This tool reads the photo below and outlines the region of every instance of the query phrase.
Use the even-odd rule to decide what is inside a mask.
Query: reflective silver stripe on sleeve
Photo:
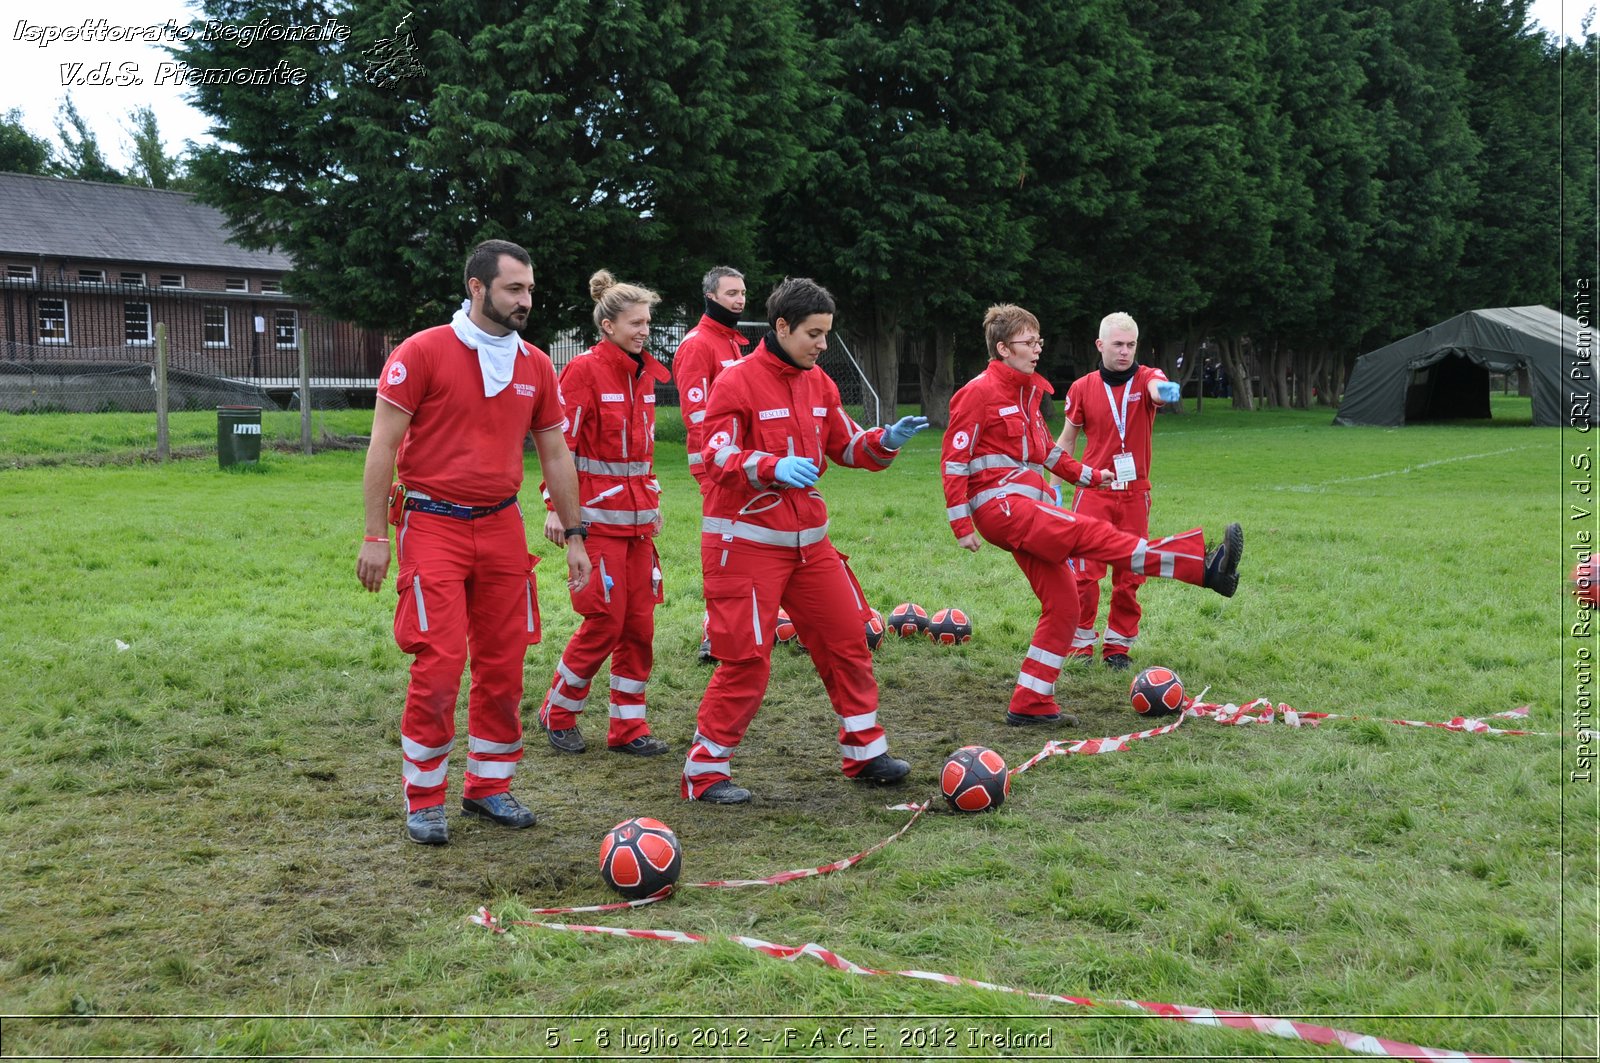
[[[877,725],[876,712],[872,712],[853,716],[841,717],[840,726],[846,733],[855,733],[869,730]]]
[[[858,446],[862,443],[866,435],[865,431],[857,428],[843,452],[843,464],[852,467],[859,467],[859,462],[856,451]]]
[[[1054,685],[1024,672],[1018,672],[1017,685],[1026,689],[1045,695],[1052,695],[1055,689]]]
[[[1050,667],[1059,668],[1063,666],[1066,659],[1061,655],[1056,654],[1033,645],[1030,645],[1026,654],[1027,658],[1037,661]]]
[[[627,476],[649,475],[651,471],[651,462],[613,462],[598,460],[578,455],[574,457],[577,471],[600,475]]]
[[[569,686],[579,689],[586,688],[590,682],[590,678],[581,677],[570,670],[563,660],[558,659],[557,666],[557,672]]]
[[[403,761],[402,768],[403,779],[409,785],[421,788],[437,786],[444,783],[447,775],[448,757],[434,769],[425,771],[408,761]]]
[[[469,753],[506,754],[517,752],[523,748],[523,744],[521,740],[509,743],[499,743],[477,738],[469,734]]]
[[[609,718],[616,719],[644,719],[646,715],[646,705],[622,705],[612,702],[609,706]]]
[[[828,530],[827,522],[819,527],[803,529],[798,532],[783,531],[726,518],[704,517],[702,521],[702,533],[771,545],[787,547],[798,547],[814,545],[826,538]]]
[[[689,414],[689,423],[698,425],[704,421],[706,416],[706,411],[697,411]]]
[[[1024,484],[1007,484],[1007,485],[983,491],[972,497],[969,503],[974,510],[995,499],[1010,496],[1020,496],[1039,501],[1053,502],[1054,498],[1053,493]]]
[[[970,475],[970,468],[968,463],[962,462],[945,462],[944,467],[945,475],[966,476]]]
[[[1093,485],[1094,479],[1094,469],[1084,464],[1076,485],[1082,487],[1089,487]]]
[[[402,734],[401,739],[402,749],[406,758],[415,761],[425,761],[449,752],[453,747],[453,739],[440,746],[434,747],[425,747]]]
[[[956,506],[947,508],[947,519],[952,522],[958,519],[971,516],[971,508],[970,504],[964,503]]]
[[[507,779],[513,777],[516,769],[516,761],[481,761],[469,757],[466,766],[466,773],[488,779]]]
[[[698,452],[690,452],[687,457],[688,465],[693,468],[704,464],[704,458],[702,454]]]
[[[1006,454],[989,454],[973,458],[969,464],[970,471],[974,473],[997,468],[1019,468],[1024,466],[1022,462]]]
[[[586,507],[580,507],[580,519],[586,523],[600,523],[616,525],[646,525],[654,523],[660,516],[660,509],[638,510],[605,509]]]
[[[739,453],[739,448],[730,444],[730,445],[719,449],[713,456],[713,462],[720,468],[725,466],[730,459]]]
[[[748,482],[753,489],[760,490],[763,486],[757,477],[757,468],[763,456],[763,452],[756,451],[751,453],[742,464]]]
[[[646,682],[614,675],[609,680],[609,688],[631,694],[643,694],[646,690]]]
[[[863,746],[852,746],[841,743],[839,747],[842,759],[852,761],[869,761],[877,756],[887,752],[887,737],[881,737]]]
[[[1052,468],[1067,454],[1059,445],[1053,447],[1048,453],[1044,461],[1044,466]]]
[[[1145,561],[1148,543],[1142,539],[1133,550],[1129,568],[1134,574],[1144,575]]]

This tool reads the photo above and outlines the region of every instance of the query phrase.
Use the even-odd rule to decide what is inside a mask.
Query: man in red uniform
[[[704,312],[698,323],[684,336],[673,357],[672,368],[686,430],[689,469],[699,485],[703,501],[712,484],[703,466],[704,423],[712,385],[721,372],[741,360],[750,341],[738,330],[737,325],[746,304],[746,289],[743,274],[729,266],[718,266],[707,272],[702,281]],[[699,653],[701,662],[711,663],[708,617]]]
[[[989,308],[983,325],[991,359],[987,370],[955,393],[942,450],[943,478],[948,518],[959,546],[976,552],[984,538],[1011,552],[1041,602],[1041,616],[1018,675],[1005,719],[1012,725],[1075,721],[1065,718],[1054,701],[1054,687],[1077,626],[1078,594],[1069,559],[1087,557],[1121,566],[1141,575],[1158,575],[1209,588],[1231,598],[1237,586],[1237,567],[1243,547],[1240,525],[1229,524],[1222,543],[1206,555],[1200,528],[1153,542],[1120,530],[1096,518],[1074,514],[1057,507],[1045,479],[1048,472],[1083,487],[1111,481],[1114,471],[1081,465],[1059,446],[1052,447],[1038,404],[1053,387],[1034,371],[1043,346],[1036,317],[1019,306],[1002,305]]]
[[[422,844],[447,843],[446,776],[463,665],[471,660],[463,813],[516,829],[534,825],[535,816],[508,791],[522,748],[520,709],[526,648],[540,637],[536,587],[517,493],[523,478],[523,440],[532,432],[546,481],[564,522],[570,587],[581,590],[591,573],[579,518],[576,471],[561,432],[563,412],[550,358],[516,336],[530,312],[533,276],[529,254],[517,244],[492,239],[477,246],[465,263],[468,299],[450,323],[415,334],[395,348],[382,371],[363,483],[366,534],[357,561],[357,578],[370,592],[379,590],[389,568],[388,523],[397,524],[398,596],[394,629],[397,644],[414,658],[400,727],[408,838]],[[399,485],[390,497],[391,478],[398,467]]]
[[[1094,467],[1114,469],[1110,483],[1077,488],[1071,507],[1074,513],[1098,518],[1134,536],[1148,536],[1151,499],[1150,479],[1153,425],[1158,408],[1179,398],[1179,385],[1169,381],[1161,370],[1137,364],[1138,327],[1132,316],[1118,311],[1102,319],[1096,346],[1101,355],[1101,367],[1072,383],[1065,402],[1066,422],[1056,444],[1070,456],[1081,431],[1086,442],[1082,462]],[[1113,569],[1112,592],[1102,650],[1105,666],[1127,670],[1141,615],[1136,593],[1146,577],[1121,567]],[[1079,620],[1069,656],[1089,660],[1099,634],[1094,628],[1100,600],[1100,583],[1108,568],[1104,562],[1080,557],[1074,561],[1079,601]],[[1060,487],[1061,480],[1052,476],[1052,487]]]
[[[876,717],[878,691],[862,626],[869,610],[851,573],[829,539],[827,506],[814,486],[830,462],[875,471],[887,468],[900,448],[928,423],[925,417],[907,417],[888,428],[863,429],[843,410],[836,384],[814,365],[826,347],[835,307],[830,293],[810,279],[790,278],[776,287],[766,303],[770,329],[750,357],[728,368],[717,380],[705,419],[704,468],[711,485],[704,498],[702,565],[712,650],[720,664],[699,706],[696,732],[684,765],[680,791],[685,798],[729,805],[750,801],[751,791],[731,783],[730,760],[761,703],[767,685],[778,609],[785,608],[809,652],[839,718],[838,744],[845,776],[884,785],[904,780],[910,765],[888,754],[886,736]]]
[[[651,756],[667,752],[667,743],[652,735],[646,718],[646,688],[653,666],[654,610],[662,598],[662,574],[654,540],[661,528],[660,487],[653,470],[656,382],[669,379],[668,370],[645,350],[656,293],[635,285],[619,283],[604,269],[589,280],[601,341],[567,364],[560,377],[566,415],[564,438],[575,457],[583,523],[595,576],[583,590],[572,592],[572,606],[584,619],[560,657],[539,716],[550,744],[561,753],[583,753],[588,746],[576,722],[586,705],[592,680],[605,660],[610,657],[608,749],[630,755]],[[552,510],[546,518],[545,535],[558,543],[565,530],[562,516]]]

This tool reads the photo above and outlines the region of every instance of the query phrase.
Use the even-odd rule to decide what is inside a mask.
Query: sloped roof
[[[220,210],[197,202],[191,194],[126,185],[80,181],[0,172],[0,253],[171,265],[287,271],[293,268],[291,257],[279,251],[251,251],[230,242],[230,230]]]

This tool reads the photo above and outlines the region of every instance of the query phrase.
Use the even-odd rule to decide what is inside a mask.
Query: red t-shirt
[[[462,344],[448,324],[413,334],[391,353],[380,378],[378,397],[413,416],[397,454],[398,476],[406,488],[457,504],[479,506],[500,502],[519,491],[524,475],[523,442],[528,433],[562,427],[565,416],[552,363],[543,351],[524,342],[515,363],[511,383],[491,399],[485,396],[478,352]]]
[[[1128,384],[1112,387],[1108,398],[1106,386],[1098,369],[1075,380],[1067,391],[1066,420],[1080,429],[1085,441],[1082,463],[1097,469],[1112,469],[1115,455],[1125,449],[1133,455],[1138,479],[1147,479],[1150,471],[1153,425],[1158,406],[1149,396],[1150,381],[1168,379],[1161,370],[1140,364]],[[1126,401],[1125,441],[1118,433],[1115,420],[1121,416],[1125,391]]]

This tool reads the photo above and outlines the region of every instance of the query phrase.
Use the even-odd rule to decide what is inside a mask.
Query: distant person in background
[[[572,606],[584,618],[558,662],[539,716],[549,742],[559,752],[578,754],[588,747],[576,720],[586,707],[591,682],[606,659],[610,657],[608,749],[640,757],[666,753],[668,744],[651,734],[646,718],[646,688],[653,666],[654,610],[663,597],[662,571],[654,540],[661,530],[660,487],[653,469],[656,383],[668,380],[668,370],[646,351],[653,306],[660,300],[654,291],[618,281],[603,269],[589,279],[600,342],[568,363],[559,378],[565,411],[564,438],[575,457],[582,524],[595,574],[584,588],[572,591]],[[553,509],[546,518],[545,535],[557,543],[565,533],[564,520]]]
[[[709,481],[702,524],[702,566],[712,651],[720,663],[700,703],[695,735],[684,764],[680,795],[721,805],[749,802],[752,792],[731,782],[731,761],[767,690],[778,609],[786,609],[811,657],[838,718],[838,749],[845,776],[865,782],[888,784],[904,780],[910,765],[890,755],[884,730],[877,720],[878,690],[863,624],[869,611],[856,580],[828,536],[828,507],[816,485],[830,462],[875,472],[887,468],[904,445],[928,424],[926,417],[904,417],[888,428],[863,429],[843,409],[836,384],[816,366],[833,326],[835,305],[830,292],[807,278],[790,278],[776,287],[766,302],[770,328],[752,355],[730,368],[717,380],[705,420],[704,465]]]
[[[570,588],[581,591],[591,574],[580,523],[575,465],[562,436],[563,413],[554,369],[546,354],[517,337],[530,312],[534,279],[529,254],[517,244],[493,239],[477,245],[465,263],[466,301],[450,323],[414,334],[393,350],[382,372],[363,480],[365,535],[355,569],[366,590],[379,591],[390,565],[388,525],[397,525],[398,592],[394,634],[401,651],[414,655],[400,728],[408,838],[421,844],[442,845],[449,840],[444,806],[462,669],[471,660],[463,813],[514,828],[531,827],[536,817],[508,791],[523,748],[520,709],[526,647],[541,638],[536,589],[518,494],[524,475],[523,440],[532,433],[546,483],[563,528]]]
[[[713,382],[723,371],[743,358],[751,341],[738,330],[737,324],[745,308],[747,296],[744,275],[730,266],[718,266],[707,272],[702,281],[704,312],[698,323],[686,334],[676,350],[672,363],[673,379],[679,394],[680,408],[685,424],[689,468],[699,487],[703,502],[711,483],[704,466],[702,452],[706,411]],[[702,662],[712,663],[708,627],[704,622],[699,657]]]
[[[1110,482],[1076,488],[1071,507],[1075,514],[1096,517],[1129,534],[1143,538],[1148,535],[1151,500],[1151,465],[1153,425],[1158,408],[1180,399],[1180,388],[1159,369],[1137,363],[1138,327],[1132,316],[1117,311],[1102,319],[1096,344],[1102,360],[1097,369],[1073,382],[1067,393],[1064,426],[1056,443],[1066,454],[1073,455],[1080,433],[1084,439],[1083,463],[1114,471]],[[1146,577],[1117,566],[1112,575],[1112,593],[1102,648],[1104,665],[1122,671],[1130,667],[1130,651],[1137,637],[1142,613],[1136,594]],[[1100,582],[1108,570],[1105,562],[1083,557],[1075,560],[1080,615],[1069,656],[1089,660],[1100,637],[1095,625],[1100,599]],[[1059,492],[1062,480],[1052,475],[1051,487]]]
[[[993,305],[985,315],[984,328],[990,359],[987,369],[954,395],[942,450],[943,483],[949,521],[959,547],[976,552],[985,538],[1011,553],[1041,603],[1041,616],[1020,669],[1005,718],[1009,725],[1077,722],[1054,702],[1055,684],[1072,643],[1078,620],[1078,590],[1069,560],[1086,557],[1124,567],[1138,574],[1168,577],[1234,595],[1243,536],[1238,523],[1227,526],[1223,542],[1206,554],[1200,528],[1155,541],[1124,532],[1094,517],[1076,515],[1059,507],[1045,476],[1050,473],[1083,487],[1109,483],[1115,472],[1080,464],[1059,445],[1053,447],[1038,405],[1054,388],[1035,371],[1043,346],[1037,317],[1017,305]]]

